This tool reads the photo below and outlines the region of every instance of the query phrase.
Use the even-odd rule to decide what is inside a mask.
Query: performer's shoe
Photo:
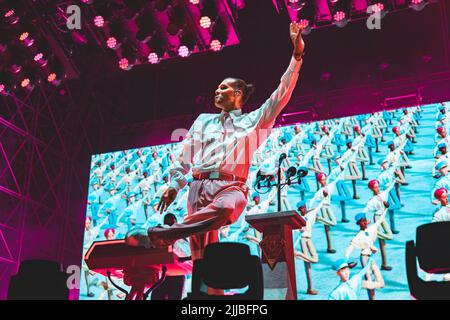
[[[413,167],[410,165],[408,165],[404,168],[411,169]]]
[[[409,155],[415,155],[415,153],[411,151],[410,153],[409,151]]]
[[[392,269],[392,267],[390,266],[383,266],[382,265],[381,270],[387,271],[391,271]]]
[[[406,182],[407,183],[402,183],[403,186],[406,186],[410,184]]]
[[[360,197],[356,195],[357,196],[353,196],[353,199],[357,200],[361,198]]]
[[[346,219],[342,219],[341,222],[343,223],[347,223],[351,221],[347,219]]]
[[[317,295],[318,293],[316,290],[312,289],[308,289],[307,292],[308,295]]]
[[[357,266],[358,263],[354,261],[350,262],[348,262],[348,265],[350,269],[351,269]]]
[[[134,228],[127,232],[126,236],[125,237],[125,242],[128,246],[137,247],[153,248],[155,247],[152,243],[149,236],[148,235],[147,229],[143,228]]]
[[[373,163],[369,163],[369,165],[375,165],[375,163],[371,162]]]
[[[395,230],[391,230],[393,234],[399,234],[400,232],[401,231]]]
[[[369,179],[366,177],[365,177],[361,179],[365,181]]]
[[[86,295],[91,298],[95,296],[95,294],[91,292]]]
[[[327,253],[332,253],[330,254],[336,253],[336,250],[334,249],[327,249]]]

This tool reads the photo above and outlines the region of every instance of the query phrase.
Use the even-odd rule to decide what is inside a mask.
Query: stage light
[[[0,94],[5,95],[7,95],[12,84],[12,80],[11,76],[7,73],[0,73]]]
[[[19,39],[25,46],[29,47],[33,45],[34,43],[34,39],[32,38],[28,32],[25,32],[20,35]]]
[[[130,67],[128,59],[124,58],[121,58],[119,61],[119,67],[124,70],[126,70]]]
[[[427,4],[427,1],[423,0],[411,0],[410,7],[415,10],[418,11],[420,11],[424,9]]]
[[[220,51],[222,48],[223,47],[221,42],[218,40],[212,40],[210,44],[210,48],[214,51]]]
[[[22,68],[23,67],[19,64],[13,63],[10,68],[11,73],[13,74],[17,74],[21,72]]]
[[[159,63],[160,59],[156,53],[155,52],[151,52],[148,56],[148,62],[152,64],[156,64]]]
[[[186,47],[188,46],[182,45],[181,45],[178,50],[178,52],[179,56],[184,57],[185,57],[189,56],[190,52],[188,48]]]
[[[307,1],[309,2],[304,2],[304,5],[301,10],[298,10],[297,15],[297,19],[295,20],[303,26],[302,33],[302,34],[306,35],[310,33],[311,32],[313,27],[314,27],[316,14],[315,2],[313,1]]]
[[[379,13],[383,11],[384,9],[384,4],[380,2],[378,2],[372,5],[372,9],[374,13]]]
[[[338,1],[332,2],[330,0],[329,8],[332,14],[333,19],[333,23],[337,26],[342,28],[346,26],[349,20],[350,15],[351,11],[351,1],[349,0],[342,0]]]
[[[298,11],[302,9],[306,4],[307,3],[303,0],[289,0],[288,2],[288,6],[293,10]]]
[[[81,0],[82,3],[89,4],[91,4],[95,1],[93,0]]]
[[[95,26],[100,28],[103,27],[105,22],[103,17],[101,16],[96,16],[94,19],[94,24]]]
[[[107,43],[108,48],[115,49],[116,49],[117,45],[117,41],[116,38],[112,37],[109,37],[107,40],[106,45]]]
[[[200,2],[200,0],[190,0],[190,3],[194,5],[198,5]]]
[[[211,25],[211,19],[207,16],[203,16],[202,18],[201,16],[200,22],[200,26],[203,28],[208,29]]]
[[[34,57],[34,61],[38,63],[37,64],[41,67],[45,67],[47,65],[48,61],[44,58],[44,54],[41,52],[37,53]]]
[[[4,15],[4,17],[9,24],[13,25],[18,23],[20,19],[19,18],[19,17],[15,15],[15,11],[13,10],[8,10]]]
[[[32,91],[34,88],[34,84],[32,82],[32,78],[28,76],[26,76],[26,77],[22,79],[20,83],[21,87],[27,90],[28,91]]]
[[[385,18],[383,17],[387,14],[388,8],[388,2],[385,0],[371,0],[371,4],[372,5],[368,6],[369,10],[369,14],[375,14],[379,16],[381,18]]]
[[[53,85],[57,87],[58,86],[61,84],[61,80],[57,78],[57,75],[53,72],[49,74],[47,78],[47,81]]]
[[[0,83],[0,94],[4,95],[5,93],[6,95],[6,86],[4,84]]]

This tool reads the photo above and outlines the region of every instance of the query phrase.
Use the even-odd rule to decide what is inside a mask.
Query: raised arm
[[[280,84],[267,101],[258,109],[250,113],[249,116],[254,119],[257,124],[257,127],[261,129],[267,129],[272,127],[276,118],[289,101],[298,79],[299,73],[302,63],[302,57],[305,45],[301,35],[302,28],[297,23],[291,23],[290,28],[290,35],[294,48],[292,57],[288,68],[281,78]]]

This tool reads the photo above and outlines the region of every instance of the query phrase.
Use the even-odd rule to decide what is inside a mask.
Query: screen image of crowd
[[[308,172],[307,176],[292,181],[281,189],[281,210],[296,210],[305,218],[306,226],[293,232],[297,287],[299,299],[339,299],[339,293],[335,290],[340,284],[337,272],[343,264],[351,266],[349,286],[354,285],[357,299],[410,299],[405,267],[405,242],[414,239],[416,227],[422,224],[438,221],[450,221],[447,193],[450,187],[447,165],[450,160],[447,111],[450,107],[449,101],[430,105],[391,110],[322,121],[276,127],[254,155],[247,183],[250,188],[247,208],[235,224],[220,228],[220,241],[242,242],[249,245],[252,254],[260,256],[261,234],[246,223],[244,216],[277,211],[277,189],[275,185],[280,154],[288,155],[281,165],[281,181],[286,181],[288,168],[294,167],[300,172]],[[160,198],[170,183],[170,168],[181,151],[181,143],[177,143],[99,154],[92,157],[84,236],[83,257],[94,241],[123,239],[129,229],[167,224],[169,220],[181,222],[187,213],[188,186],[181,190],[166,212],[160,214],[157,209]],[[114,287],[105,276],[91,272],[83,260],[79,299],[116,300],[123,299],[125,295]],[[190,256],[189,239],[179,239],[173,248],[179,256]],[[422,272],[421,276],[426,280],[449,281],[450,275],[432,275]],[[190,276],[186,276],[183,288],[183,297],[190,291]],[[121,287],[128,288],[121,281],[116,280]],[[193,177],[187,177],[189,183]]]

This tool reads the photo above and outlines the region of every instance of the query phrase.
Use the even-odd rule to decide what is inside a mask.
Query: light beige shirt
[[[247,178],[251,161],[254,153],[263,142],[267,139],[274,124],[276,118],[289,101],[297,82],[302,60],[298,61],[292,58],[288,68],[282,77],[278,87],[261,107],[250,113],[242,114],[241,110],[234,110],[228,113],[222,112],[218,114],[200,114],[190,129],[182,143],[183,147],[181,154],[170,171],[171,179],[171,186],[177,190],[184,187],[186,183],[185,175],[190,171],[192,165],[193,174],[215,171],[231,174],[241,178]]]

